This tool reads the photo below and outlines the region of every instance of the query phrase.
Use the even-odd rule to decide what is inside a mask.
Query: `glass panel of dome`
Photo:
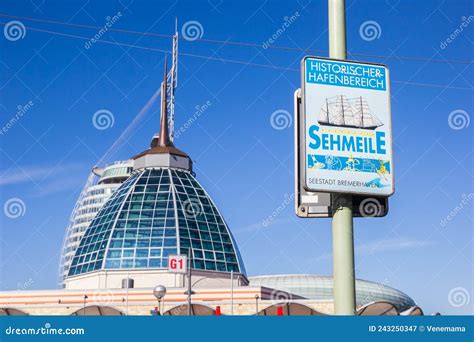
[[[123,240],[112,240],[110,246],[112,248],[119,248],[123,246]]]
[[[132,249],[126,249],[124,250],[123,251],[123,257],[126,258],[134,257],[134,250]]]
[[[176,239],[172,238],[166,238],[165,237],[163,246],[165,247],[169,247],[176,246]]]
[[[211,235],[209,233],[205,232],[200,232],[201,238],[204,240],[211,240]]]
[[[199,237],[199,234],[197,230],[190,229],[189,232],[189,236],[193,239],[199,239],[200,235]]]
[[[124,236],[124,231],[122,230],[115,230],[112,236],[114,238],[123,238]]]
[[[151,247],[162,247],[163,245],[163,239],[156,238],[152,238],[150,243]]]
[[[205,263],[205,268],[208,270],[216,270],[216,266],[214,261],[212,261],[206,260]]]
[[[217,242],[213,242],[213,249],[217,251],[223,251],[224,249],[222,243]]]
[[[135,240],[127,239],[125,239],[123,245],[123,247],[128,248],[134,247],[135,243]]]
[[[147,178],[145,177],[141,178],[137,181],[137,184],[147,184]]]
[[[109,268],[120,268],[120,260],[108,260],[107,263],[106,267]]]
[[[121,256],[121,251],[119,250],[109,250],[108,255],[109,258],[120,258]]]
[[[169,257],[167,256],[172,255],[176,254],[176,248],[163,248],[163,257]]]
[[[159,228],[163,228],[165,224],[165,219],[155,218],[153,219],[152,228],[154,228],[152,231],[152,236],[162,236],[162,234],[157,234],[160,230],[156,229]]]
[[[176,237],[176,229],[165,229],[165,236],[168,237]],[[172,227],[171,224],[170,227]]]
[[[152,237],[155,238],[159,237],[163,237],[164,233],[164,227],[163,229],[164,221],[160,221],[154,220],[154,223],[158,223],[157,222],[159,223],[153,226],[155,227],[152,229]]]
[[[238,272],[238,266],[237,264],[233,264],[227,263],[227,267],[228,271]]]
[[[148,228],[152,227],[152,220],[150,219],[140,219],[139,226],[141,228]]]
[[[133,259],[123,259],[121,264],[121,268],[133,268],[134,262],[133,264]]]
[[[194,268],[199,269],[205,269],[205,265],[203,260],[195,259],[191,261],[193,261]]]
[[[151,248],[150,251],[150,256],[153,257],[161,257],[161,249],[159,248]]]
[[[225,252],[233,252],[233,249],[231,244],[225,243],[224,242],[223,247]]]
[[[155,267],[161,267],[161,259],[157,259],[153,258],[149,260],[149,267],[153,268],[153,267],[157,268]]]
[[[136,251],[136,255],[134,255],[138,258],[144,258],[148,257],[149,251],[148,249],[138,248]]]
[[[138,238],[150,238],[151,234],[151,229],[139,229],[138,232]]]
[[[145,192],[149,193],[154,194],[158,192],[158,185],[147,185],[146,188]]]
[[[202,244],[203,245],[203,249],[212,250],[213,248],[213,246],[211,242],[207,241],[203,241]]]

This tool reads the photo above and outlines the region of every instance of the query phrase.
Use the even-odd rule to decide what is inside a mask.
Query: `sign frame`
[[[169,255],[168,258],[168,266],[167,268],[169,273],[183,274],[187,274],[188,260],[187,255],[183,254],[181,255]],[[182,260],[182,264],[181,268],[177,269],[178,268],[172,268],[171,263],[172,260]]]
[[[395,191],[395,180],[393,164],[393,149],[392,126],[391,104],[390,97],[390,73],[388,67],[384,64],[368,62],[363,62],[315,56],[305,56],[301,61],[301,109],[303,133],[300,138],[304,152],[304,160],[299,160],[303,169],[303,173],[302,180],[304,184],[304,189],[309,192],[339,193],[377,197],[389,197],[393,195]],[[360,190],[356,191],[344,190],[340,190],[324,187],[317,188],[308,186],[307,181],[307,162],[308,164],[306,153],[307,146],[306,135],[307,120],[306,113],[306,91],[305,87],[306,81],[306,61],[309,59],[314,59],[339,63],[369,65],[385,68],[385,90],[387,93],[388,102],[387,100],[390,129],[390,141],[389,148],[390,156],[388,159],[390,162],[390,179],[391,183],[390,192],[383,194]]]

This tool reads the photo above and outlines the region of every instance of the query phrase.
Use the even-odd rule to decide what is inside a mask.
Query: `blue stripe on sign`
[[[325,155],[307,154],[307,165],[309,169],[314,168],[335,171],[353,171],[375,173],[383,173],[390,174],[391,170],[390,161],[378,159],[345,157],[343,156]]]
[[[328,60],[306,59],[306,82],[309,83],[347,87],[386,91],[386,71],[384,67],[351,63],[337,62]]]

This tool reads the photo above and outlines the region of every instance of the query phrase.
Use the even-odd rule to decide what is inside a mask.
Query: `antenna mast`
[[[175,106],[175,89],[177,85],[177,80],[178,58],[178,33],[177,20],[176,18],[175,27],[175,33],[173,36],[172,59],[172,65],[170,70],[167,76],[167,81],[169,84],[167,94],[168,99],[169,121],[169,131],[171,144],[174,140],[174,128]]]

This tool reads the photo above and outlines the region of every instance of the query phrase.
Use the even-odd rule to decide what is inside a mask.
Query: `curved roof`
[[[313,316],[311,315],[320,316],[325,316],[326,314],[315,310],[308,306],[298,303],[291,303],[287,302],[285,303],[275,304],[268,307],[258,312],[256,315],[261,316],[278,316],[278,308],[282,308],[282,316],[288,316],[292,315],[297,316]]]
[[[400,312],[400,315],[403,316],[423,316],[424,314],[423,310],[419,307],[418,306],[414,306],[404,311]]]
[[[76,311],[71,314],[71,316],[121,316],[125,314],[121,311],[113,307],[107,306],[91,305],[93,306],[87,306]]]
[[[329,276],[322,276],[307,274],[296,274],[292,275],[270,275],[249,277],[249,286],[264,286],[292,293],[310,299],[333,300],[333,278]],[[395,305],[399,311],[401,311],[416,305],[413,299],[404,293],[386,285],[374,282],[356,279],[356,298],[357,306],[361,306],[376,301],[386,301]]]
[[[212,316],[216,314],[215,310],[211,307],[205,305],[193,303],[192,305],[191,303],[191,315],[194,316]],[[187,316],[188,314],[188,304],[182,304],[177,306],[170,309],[163,313],[163,316]]]
[[[376,301],[364,305],[357,310],[357,315],[362,316],[398,316],[399,314],[396,306],[392,303],[385,301]]]
[[[167,268],[168,255],[177,254],[188,254],[189,248],[192,253],[192,265],[194,269],[222,272],[234,272],[245,274],[244,266],[235,242],[227,225],[210,197],[189,171],[170,168],[137,169],[114,193],[97,214],[85,233],[73,259],[68,277],[102,269],[122,269]]]
[[[11,308],[0,308],[0,316],[24,316],[29,314],[19,309]]]

